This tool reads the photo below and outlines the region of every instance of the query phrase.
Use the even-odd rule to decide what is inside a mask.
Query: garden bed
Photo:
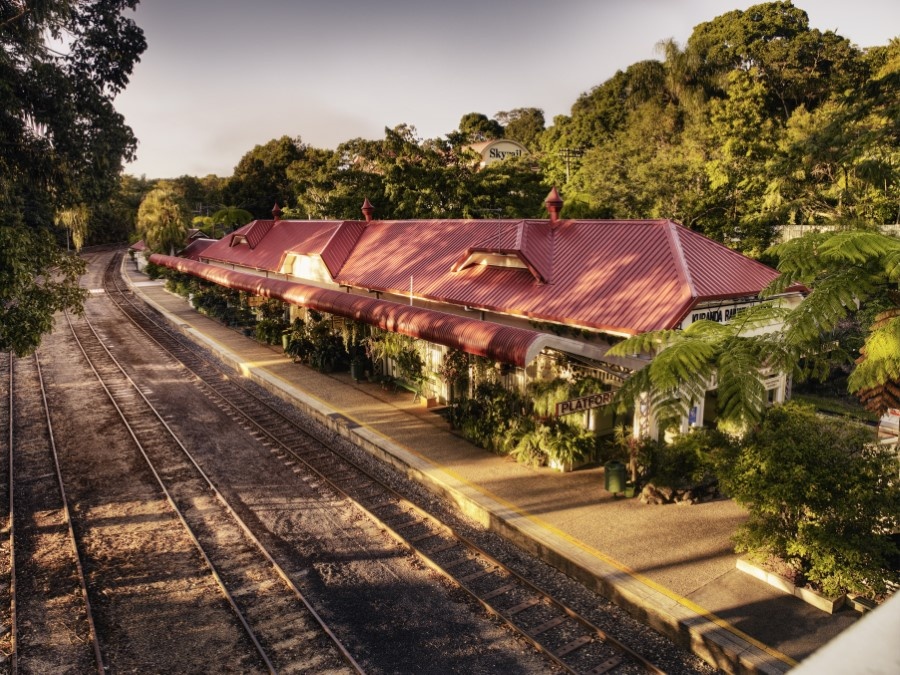
[[[744,558],[738,558],[736,565],[738,570],[747,573],[784,592],[793,595],[825,612],[833,613],[843,606],[847,598],[846,593],[832,598],[806,587],[798,586],[789,578],[751,562]]]

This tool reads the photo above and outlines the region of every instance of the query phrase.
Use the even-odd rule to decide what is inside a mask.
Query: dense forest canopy
[[[410,123],[386,130],[381,140],[349,139],[334,150],[310,147],[299,137],[280,137],[250,149],[238,162],[232,176],[170,179],[196,217],[226,207],[243,209],[258,217],[268,217],[276,201],[294,218],[358,218],[361,201],[368,196],[382,218],[527,217],[543,215],[541,195],[556,184],[567,202],[562,216],[605,218],[671,218],[747,254],[758,256],[776,240],[780,226],[866,223],[870,226],[897,223],[900,218],[900,138],[900,37],[885,45],[862,50],[834,32],[811,28],[806,12],[789,2],[773,2],[728,12],[696,27],[684,46],[665,38],[659,44],[659,59],[637,62],[577,98],[568,116],[558,116],[548,125],[540,108],[523,108],[497,112],[492,118],[481,112],[468,112],[444,138],[422,139]],[[505,137],[521,142],[532,151],[531,158],[494,164],[480,171],[468,144]],[[118,198],[126,201],[134,178]],[[144,181],[145,192],[156,184]]]
[[[126,187],[130,180],[120,178],[123,162],[133,157],[137,139],[112,104],[116,94],[125,88],[132,70],[146,46],[142,31],[123,13],[136,7],[137,0],[34,0],[30,2],[0,2],[0,228],[0,348],[22,354],[32,351],[50,328],[55,311],[80,308],[83,294],[76,284],[83,264],[58,243],[90,241],[106,229],[102,223],[116,207],[111,198]]]

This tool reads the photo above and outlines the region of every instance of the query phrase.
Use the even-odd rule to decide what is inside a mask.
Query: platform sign
[[[555,414],[558,417],[603,407],[609,404],[613,398],[616,392],[610,391],[578,398],[567,401],[557,403]]]

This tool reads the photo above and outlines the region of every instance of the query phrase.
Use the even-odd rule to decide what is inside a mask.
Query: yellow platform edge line
[[[401,446],[407,451],[468,487],[501,504],[540,527],[550,532],[627,575],[639,582],[691,610],[730,633],[744,640],[773,657],[793,667],[797,666],[799,662],[778,650],[767,645],[740,630],[724,619],[694,602],[674,592],[615,559],[562,531],[517,505],[468,480],[449,467],[444,466],[423,455],[414,449],[401,444],[376,429],[349,415],[344,415],[390,442]]]

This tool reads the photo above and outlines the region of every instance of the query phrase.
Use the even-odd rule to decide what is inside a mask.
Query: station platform
[[[610,599],[685,648],[728,673],[785,673],[861,618],[855,610],[845,609],[829,614],[738,570],[730,537],[746,516],[743,510],[726,498],[694,505],[644,505],[637,499],[617,498],[605,491],[601,467],[588,467],[567,473],[528,467],[476,447],[453,433],[441,416],[414,401],[413,393],[385,391],[375,383],[353,381],[348,373],[324,374],[293,362],[278,348],[266,346],[194,311],[186,300],[166,291],[161,282],[151,282],[126,259],[122,271],[132,289],[182,333],[203,344],[245,376],[310,413],[328,426],[456,503],[462,511]]]

